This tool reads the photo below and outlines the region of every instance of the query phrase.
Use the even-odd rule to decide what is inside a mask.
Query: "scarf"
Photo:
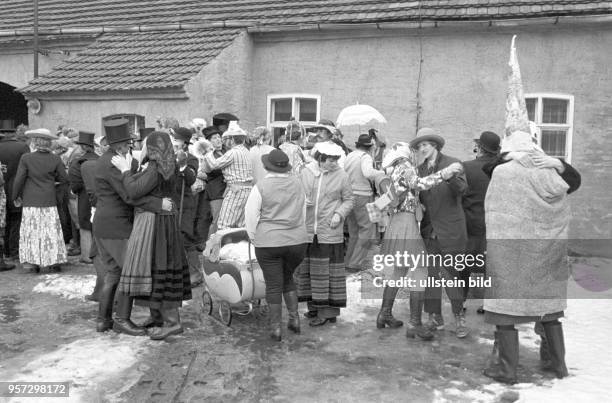
[[[156,131],[147,136],[146,141],[146,155],[143,159],[143,164],[148,160],[157,162],[156,163],[157,170],[164,180],[168,181],[175,172],[176,166],[176,158],[170,136],[166,132]]]

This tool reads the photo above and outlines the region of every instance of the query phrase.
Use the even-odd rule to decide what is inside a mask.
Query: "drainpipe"
[[[39,51],[38,25],[38,0],[33,0],[34,4],[33,12],[34,14],[33,40],[33,44],[34,50],[33,48],[34,55],[33,59],[34,67],[34,78],[38,78],[38,69],[39,65],[38,61]]]

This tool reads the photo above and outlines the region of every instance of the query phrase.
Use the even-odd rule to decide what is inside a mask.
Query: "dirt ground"
[[[457,339],[452,332],[452,316],[448,302],[443,307],[448,330],[437,332],[435,341],[427,342],[405,338],[405,328],[379,330],[374,326],[380,300],[358,301],[360,274],[348,275],[349,304],[336,323],[314,328],[302,320],[302,335],[284,334],[281,344],[267,338],[266,317],[257,314],[235,315],[230,328],[219,322],[216,303],[212,317],[201,311],[201,287],[194,290],[194,298],[182,310],[184,334],[159,342],[140,337],[94,332],[98,305],[82,298],[92,290],[95,278],[93,267],[72,262],[59,274],[31,274],[20,268],[0,274],[0,381],[71,381],[71,396],[57,401],[192,402],[276,401],[283,402],[405,401],[418,402],[509,402],[521,399],[525,388],[548,388],[557,381],[538,369],[538,339],[529,325],[521,326],[521,343],[519,377],[521,384],[513,386],[500,385],[483,376],[482,371],[491,351],[493,330],[476,311],[481,301],[469,300],[467,306],[467,322],[472,331],[466,339]],[[394,309],[395,317],[408,320],[407,300],[399,300]],[[136,323],[148,315],[143,308],[135,307],[132,317]],[[26,398],[14,398],[10,401],[33,401]]]

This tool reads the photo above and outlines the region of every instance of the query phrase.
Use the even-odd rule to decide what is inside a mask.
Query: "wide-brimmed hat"
[[[289,162],[289,157],[282,150],[274,149],[268,154],[261,155],[261,159],[265,168],[270,171],[281,173],[284,173],[289,171],[293,168]]]
[[[496,153],[500,151],[500,143],[501,139],[496,133],[489,131],[485,131],[481,133],[480,138],[474,139],[475,142],[483,149],[488,152],[492,153]]]
[[[231,121],[226,132],[223,133],[222,137],[223,139],[231,137],[237,137],[241,136],[246,137],[247,133],[241,128],[240,127],[236,121]]]
[[[344,151],[341,147],[336,144],[332,142],[320,142],[315,144],[314,148],[317,153],[333,157],[340,157],[344,155]]]
[[[78,141],[75,141],[76,144],[85,145],[92,147],[94,147],[94,140],[95,134],[92,132],[83,131],[79,131],[79,136],[77,140]]]
[[[358,138],[357,142],[355,143],[356,147],[370,147],[374,145],[372,138],[370,134],[360,134]]]
[[[213,126],[219,126],[224,124],[229,126],[229,122],[234,121],[239,121],[238,117],[230,113],[220,113],[215,115],[214,114],[212,121]]]
[[[178,140],[183,141],[187,143],[190,142],[191,139],[193,135],[193,132],[189,129],[184,127],[180,127],[175,130],[174,131],[174,138]]]
[[[57,140],[58,136],[52,133],[48,129],[42,128],[38,128],[40,129],[36,129],[25,131],[25,135],[30,138],[44,138],[52,140]]]
[[[445,141],[441,136],[437,134],[436,130],[429,128],[421,128],[417,133],[415,138],[410,142],[410,147],[416,148],[418,144],[424,141],[429,141],[433,142],[437,144],[440,150],[444,147]]]
[[[120,119],[107,120],[104,124],[105,135],[107,144],[113,144],[123,142],[127,142],[133,140],[129,130],[129,120],[121,118]]]
[[[214,126],[209,126],[202,129],[202,133],[204,136],[206,140],[210,140],[211,137],[216,134],[222,135],[222,133],[217,127],[213,125]]]

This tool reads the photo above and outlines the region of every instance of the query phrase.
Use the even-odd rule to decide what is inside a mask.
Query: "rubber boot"
[[[394,318],[392,314],[392,310],[395,298],[398,291],[398,287],[390,287],[386,286],[383,292],[383,296],[381,309],[377,317],[376,322],[376,327],[380,329],[388,326],[391,328],[398,328],[403,326],[403,322]]]
[[[539,352],[540,356],[540,368],[545,371],[549,371],[552,370],[552,364],[548,344],[545,334],[545,331],[542,322],[536,322],[534,328],[536,334],[540,336],[541,340]]]
[[[277,341],[281,341],[281,331],[282,309],[282,304],[269,304],[270,328],[270,336],[273,340]]]
[[[153,308],[149,308],[150,310],[150,316],[140,325],[138,326],[145,328],[157,327],[161,327],[164,325],[164,321],[162,313],[160,310]]]
[[[6,263],[4,259],[0,247],[0,272],[5,271],[13,270],[16,266],[17,265]]]
[[[466,324],[465,313],[463,310],[458,314],[455,314],[455,333],[458,338],[463,338],[467,337],[470,331]]]
[[[200,254],[196,249],[186,252],[189,267],[190,275],[191,288],[195,288],[203,284],[203,280],[204,280],[200,263]]]
[[[543,323],[548,350],[550,357],[550,365],[548,369],[554,371],[556,375],[559,379],[569,376],[565,361],[565,352],[564,337],[561,323],[557,321]]]
[[[116,316],[113,322],[113,330],[118,333],[122,333],[134,336],[141,336],[146,334],[146,330],[144,328],[136,326],[130,319],[133,302],[133,298],[121,293],[117,297],[117,307]]]
[[[484,375],[502,383],[513,384],[517,382],[517,372],[519,353],[518,348],[519,344],[518,339],[518,331],[515,329],[503,329],[495,332],[496,344],[498,348],[498,359],[497,363],[494,363],[484,370]]]
[[[94,301],[99,301],[99,296],[104,285],[104,278],[107,271],[97,255],[93,260],[95,271],[96,269],[96,281],[93,292],[85,297],[87,300]]]
[[[112,314],[114,303],[115,292],[118,284],[105,284],[101,289],[99,296],[99,311],[97,319],[97,324],[96,328],[97,332],[104,332],[113,328],[113,323]]]
[[[88,264],[93,263],[90,257],[90,253],[92,244],[92,233],[88,230],[80,229],[80,249],[81,253],[80,262]]]
[[[154,329],[151,333],[150,338],[153,340],[163,340],[168,337],[173,335],[177,335],[183,333],[183,328],[180,322],[180,314],[178,308],[162,309],[161,314],[164,322],[163,327]]]
[[[287,328],[297,334],[301,332],[299,315],[298,310],[298,300],[297,291],[291,291],[283,294],[285,304],[287,308],[288,314],[288,319]]]
[[[424,291],[410,291],[410,320],[407,327],[406,337],[411,338],[419,337],[421,339],[428,341],[433,339],[434,335],[431,330],[424,326],[423,326],[421,318],[424,304]]]

